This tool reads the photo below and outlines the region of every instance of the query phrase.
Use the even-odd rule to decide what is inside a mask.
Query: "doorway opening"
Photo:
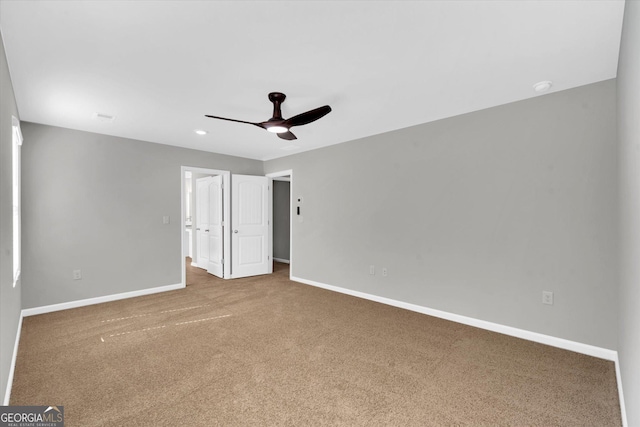
[[[273,182],[273,235],[272,242],[273,258],[274,262],[289,264],[289,279],[292,275],[293,267],[293,220],[294,216],[292,210],[294,193],[293,182],[293,170],[285,170],[277,172],[266,174],[267,177],[272,178]]]
[[[228,278],[230,274],[230,258],[225,254],[230,254],[230,228],[228,224],[230,216],[230,191],[223,191],[230,187],[230,171],[186,166],[181,166],[181,247],[182,285],[186,287],[186,262],[190,258],[191,266],[213,271],[222,278]],[[202,218],[198,219],[198,210],[196,204],[198,189],[198,181],[210,176],[212,182],[219,183],[219,187],[206,188],[207,199],[210,194],[220,201],[216,215],[206,215],[209,222],[209,217],[216,217],[215,227],[211,227],[208,221],[205,227],[199,227],[202,222]],[[212,252],[215,256],[214,263],[208,262],[210,242],[220,249]],[[198,251],[203,251],[203,247],[207,252],[207,257],[200,256]],[[199,265],[199,261],[207,263],[207,265]],[[220,194],[214,193],[219,190]],[[201,186],[200,191],[204,191]]]

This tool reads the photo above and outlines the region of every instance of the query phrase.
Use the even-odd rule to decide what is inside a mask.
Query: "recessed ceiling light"
[[[533,85],[533,89],[537,92],[540,93],[548,91],[552,86],[552,82],[550,81],[542,81]]]
[[[199,135],[206,135],[208,132],[204,130],[198,129],[194,130],[195,133]]]
[[[110,115],[102,113],[95,112],[93,115],[93,118],[100,121],[105,122],[112,122],[115,118],[115,116]]]

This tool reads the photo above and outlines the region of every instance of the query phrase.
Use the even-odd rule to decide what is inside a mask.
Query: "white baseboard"
[[[617,361],[617,351],[594,346],[564,339],[512,327],[477,319],[404,302],[348,289],[296,277],[291,277],[291,280],[349,295],[397,307],[424,314],[495,332],[576,352],[603,359],[613,361]]]
[[[12,358],[7,381],[7,385],[3,402],[4,407],[9,405],[11,393],[14,374],[18,351],[21,332],[23,317],[23,313],[21,312],[18,324]]]
[[[62,303],[26,309],[21,310],[24,317],[42,314],[80,307],[119,300],[174,290],[181,289],[185,287],[183,284],[175,284],[173,285],[169,285],[116,294]]]
[[[628,427],[626,412],[625,402],[624,398],[622,381],[618,355],[616,352],[615,364],[616,378],[618,389],[619,398],[621,413],[622,423],[623,427]]]
[[[283,259],[279,258],[275,258],[274,256],[273,260],[277,262],[289,264],[290,262],[290,260]]]

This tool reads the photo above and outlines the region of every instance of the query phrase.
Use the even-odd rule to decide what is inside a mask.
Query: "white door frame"
[[[275,180],[279,177],[289,177],[290,187],[290,243],[289,266],[289,278],[293,277],[293,262],[294,258],[293,243],[293,228],[294,212],[293,208],[294,204],[294,190],[293,169],[269,173],[264,175]],[[273,228],[273,220],[271,226]],[[273,246],[273,238],[271,244]]]
[[[186,288],[186,268],[185,261],[187,254],[184,253],[184,246],[186,215],[185,172],[199,173],[215,175],[221,175],[223,184],[223,202],[224,228],[223,233],[224,243],[223,247],[224,255],[224,279],[229,278],[231,267],[231,263],[230,256],[231,252],[230,239],[230,195],[231,183],[230,179],[231,171],[187,166],[181,166],[181,220],[180,224],[181,236],[181,273],[182,286]]]

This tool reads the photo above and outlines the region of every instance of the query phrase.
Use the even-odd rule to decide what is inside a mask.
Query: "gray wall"
[[[290,205],[290,183],[285,181],[279,181],[273,180],[273,257],[285,260],[290,260],[290,216],[291,212]]]
[[[21,309],[21,281],[13,288],[13,248],[12,201],[12,115],[19,118],[2,39],[0,34],[0,198],[0,396],[4,399],[10,368]]]
[[[22,299],[23,309],[173,284],[181,283],[181,237],[184,227],[180,220],[181,201],[180,197],[181,165],[229,170],[235,173],[262,174],[262,162],[234,157],[121,138],[24,122],[23,131],[26,141],[23,151],[23,216],[24,226],[23,245],[24,285]],[[82,269],[83,280],[72,280],[73,269]],[[171,216],[171,223],[163,226],[161,218],[165,215]]]
[[[295,197],[304,196],[303,222],[294,221],[293,276],[363,292],[605,348],[616,349],[617,305],[617,246],[616,83],[612,80],[556,93],[266,162],[265,173],[293,169]],[[541,304],[542,290],[555,292],[555,306]],[[369,265],[376,265],[378,274],[369,276]],[[388,268],[388,277],[380,276],[382,266]]]
[[[620,238],[621,247],[619,322],[618,337],[619,347],[618,351],[629,426],[640,426],[640,329],[640,138],[640,2],[626,2],[617,82],[618,86],[618,125],[620,164]]]

